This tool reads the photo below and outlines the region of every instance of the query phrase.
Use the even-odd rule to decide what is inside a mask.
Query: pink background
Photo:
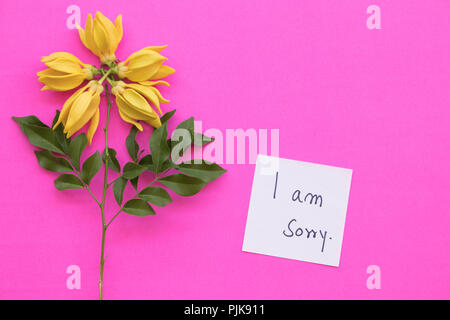
[[[263,0],[193,1],[9,1],[0,3],[1,74],[0,87],[2,188],[0,222],[0,299],[96,299],[100,248],[100,214],[95,203],[85,191],[58,192],[52,184],[57,175],[39,168],[30,145],[11,117],[35,114],[48,124],[70,93],[40,92],[36,72],[44,68],[39,57],[58,51],[69,51],[88,63],[96,63],[96,58],[82,46],[76,32],[66,27],[66,8],[73,4],[80,6],[83,24],[88,13],[99,9],[110,18],[123,13],[125,35],[116,55],[123,59],[143,46],[168,44],[165,54],[177,72],[169,78],[172,87],[161,90],[171,101],[164,110],[178,109],[175,120],[180,121],[192,115],[203,122],[203,128],[256,128],[280,128],[280,157],[345,167],[354,169],[340,267],[336,268],[241,252],[254,165],[225,165],[229,172],[192,199],[175,196],[175,203],[159,210],[156,216],[142,218],[121,214],[108,231],[104,297],[108,299],[223,299],[450,298],[449,224],[450,172],[449,19],[450,1],[375,0],[367,1],[267,1]],[[117,110],[112,109],[110,146],[117,150],[122,164],[129,160],[124,144],[129,125],[120,120]],[[73,264],[81,267],[82,290],[67,290],[65,268]],[[368,30],[366,9],[372,3],[381,7],[381,30]],[[381,290],[368,290],[366,268],[373,264],[381,267]],[[103,135],[100,128],[86,156],[103,147]],[[100,173],[93,181],[93,189],[100,190],[103,177]],[[148,149],[146,142],[150,131],[147,127],[139,142]],[[111,195],[109,213],[117,209]],[[99,129],[105,119],[103,112]]]

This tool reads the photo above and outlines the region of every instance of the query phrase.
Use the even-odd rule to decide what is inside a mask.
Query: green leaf
[[[191,117],[177,125],[176,129],[185,129],[191,132],[191,136],[193,137],[194,131],[194,119],[195,118]]]
[[[114,149],[110,148],[108,148],[109,159],[108,162],[108,168],[109,168],[116,172],[120,173],[121,171],[120,164],[116,157],[117,153]],[[105,163],[106,155],[106,150],[105,148],[102,154],[102,159],[103,163]]]
[[[92,155],[83,163],[81,173],[81,177],[83,181],[87,184],[89,184],[91,180],[98,172],[102,166],[102,163],[100,153],[97,151]]]
[[[61,174],[54,182],[55,186],[58,190],[75,189],[81,189],[83,188],[83,184],[79,178],[74,175],[70,174]]]
[[[139,164],[146,167],[146,170],[150,171],[154,171],[152,156],[149,154],[140,159]]]
[[[131,199],[125,203],[124,208],[123,206],[123,211],[129,214],[137,216],[142,216],[140,217],[151,215],[155,215],[156,213],[152,207],[145,201],[141,199]]]
[[[46,125],[37,118],[36,116],[32,115],[33,116],[19,117],[11,117],[19,124],[20,128],[23,124],[29,125],[33,125],[37,126],[46,127],[48,128],[48,126]]]
[[[170,150],[167,144],[167,138],[168,134],[166,122],[162,126],[155,130],[150,138],[150,142],[149,143],[151,151],[154,170],[155,174],[161,172],[163,167],[164,162],[168,160],[170,155]]]
[[[160,187],[148,187],[144,189],[138,194],[140,198],[153,204],[162,207],[172,202],[172,200],[168,192],[164,189]]]
[[[207,183],[197,178],[188,176],[183,174],[174,174],[162,178],[158,181],[178,194],[182,196],[191,196],[199,192]]]
[[[176,110],[176,109],[173,110],[164,114],[160,119],[161,123],[165,123],[166,122],[175,114]]]
[[[53,130],[41,122],[37,117],[33,116],[27,117],[12,117],[18,123],[21,130],[27,137],[30,143],[35,146],[51,151],[61,154],[65,154],[61,147],[57,139],[56,134]]]
[[[197,146],[203,146],[215,140],[214,138],[206,136],[201,133],[194,132],[194,136],[193,143]]]
[[[146,170],[146,167],[132,162],[129,162],[124,166],[123,171],[123,177],[129,180],[133,179],[137,177]]]
[[[176,166],[176,169],[193,177],[198,178],[206,182],[210,182],[218,178],[227,171],[215,163],[208,162],[204,160],[195,159],[190,161],[190,163],[182,163]]]
[[[178,137],[178,141],[175,140],[171,140],[170,146],[171,152],[171,158],[173,162],[177,162],[177,161],[184,153],[187,149],[191,147],[192,143],[192,139],[190,137],[188,141],[184,141],[188,139],[185,135],[182,135]]]
[[[69,147],[68,152],[71,163],[72,163],[76,170],[80,170],[80,157],[88,142],[85,134],[83,133],[82,133],[73,138],[69,145]]]
[[[139,146],[136,140],[136,136],[138,129],[134,126],[132,126],[130,130],[130,132],[126,139],[126,147],[131,158],[136,162],[137,160],[137,155],[139,151]]]
[[[56,110],[56,113],[53,119],[52,123],[51,128],[53,128],[57,121],[59,117],[60,113],[60,111],[58,110]]]
[[[179,136],[182,138],[177,141],[173,140],[171,140],[170,146],[172,152],[177,146],[177,151],[175,157],[172,157],[172,161],[176,162],[184,153],[194,142],[194,118],[192,117],[184,121],[179,124],[178,125],[175,130],[179,129],[183,129],[188,131],[190,136],[190,141],[186,141],[189,143],[184,142],[185,136],[183,135]]]
[[[69,172],[73,171],[73,170],[69,162],[65,159],[61,157],[55,157],[52,153],[47,150],[43,150],[41,151],[35,151],[35,154],[41,167],[50,171],[57,172]]]
[[[133,179],[130,180],[129,179],[130,183],[137,192],[138,188],[138,182],[139,176]]]
[[[55,132],[57,140],[62,149],[66,155],[68,155],[69,149],[70,139],[67,138],[63,131],[64,131],[64,127],[62,123],[60,123],[56,129],[55,127]],[[53,128],[59,118],[60,112],[59,110],[56,110],[56,113],[52,123],[52,128]]]
[[[169,159],[167,160],[162,164],[161,171],[162,172],[169,169],[175,168],[175,164]]]
[[[121,177],[120,177],[114,182],[113,187],[113,192],[116,202],[120,205],[122,204],[123,198],[123,193],[126,186],[127,181],[125,178]]]

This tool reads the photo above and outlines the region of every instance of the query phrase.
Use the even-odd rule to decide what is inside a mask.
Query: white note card
[[[352,170],[336,167],[262,155],[258,155],[256,165],[242,250],[250,252],[339,267],[339,263],[352,175]]]

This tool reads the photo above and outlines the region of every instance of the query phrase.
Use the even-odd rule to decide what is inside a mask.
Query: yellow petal
[[[108,18],[104,16],[101,12],[97,11],[95,17],[95,22],[100,22],[105,29],[108,33],[109,34],[114,32],[115,30],[115,26]]]
[[[156,107],[162,116],[162,112],[160,108],[160,102],[157,95],[156,95],[154,91],[152,91],[150,87],[143,86],[138,84],[131,83],[126,85],[128,87],[133,89],[142,95],[153,103]]]
[[[98,126],[100,113],[99,108],[97,108],[97,109],[90,121],[90,125],[88,131],[87,130],[87,135],[89,146],[92,142],[92,138],[96,131]]]
[[[94,94],[90,91],[84,92],[78,97],[74,101],[68,116],[67,122],[64,131],[68,133],[68,138],[77,131],[89,121],[89,120],[94,114],[97,109],[93,103],[96,98],[99,102],[99,94],[92,95]]]
[[[168,46],[166,45],[162,45],[164,46],[150,46],[143,49],[146,50],[150,50],[155,51],[159,53],[160,52]]]
[[[158,53],[158,52],[150,50],[141,50],[139,51],[134,53],[125,61],[128,62],[127,67],[130,69],[146,67],[154,65],[161,63],[165,60],[167,60],[168,59]]]
[[[94,39],[95,44],[98,49],[100,53],[105,53],[109,51],[110,40],[108,35],[104,27],[99,23],[97,19],[94,22],[94,27],[93,31]]]
[[[50,61],[45,64],[50,68],[57,71],[67,73],[80,73],[82,70],[80,64],[76,63],[71,60],[63,59],[58,59]]]
[[[92,98],[90,103],[87,108],[85,113],[79,119],[71,128],[68,132],[67,137],[69,137],[79,130],[93,117],[95,113],[99,108],[98,108],[100,100],[100,96],[96,93]]]
[[[158,118],[145,120],[145,122],[152,126],[156,128],[159,128],[161,126],[161,122],[159,116]]]
[[[132,124],[135,125],[138,130],[143,131],[142,125],[139,123],[131,119],[123,110],[127,108],[126,103],[122,101],[119,95],[117,95],[116,98],[116,103],[118,107],[119,113],[121,117],[124,121]]]
[[[150,80],[154,80],[164,78],[174,73],[175,71],[174,69],[170,67],[162,64],[158,71],[151,76]]]
[[[107,35],[108,41],[108,47],[106,51],[106,52],[110,53],[114,53],[117,47],[118,42],[117,39],[117,33],[115,25],[107,18],[100,12],[97,12],[95,16],[95,23],[99,23],[105,31]]]
[[[49,68],[47,69],[43,69],[45,70],[40,71],[37,73],[38,77],[51,76],[63,76],[67,75],[66,73],[55,70]]]
[[[80,26],[78,29],[80,39],[85,47],[89,49],[89,46],[86,40],[85,31]]]
[[[79,95],[88,88],[89,85],[86,85],[78,90],[67,99],[62,108],[59,116],[58,120],[53,127],[53,130],[56,129],[61,122],[65,125],[67,120],[67,117],[69,113],[74,100],[79,97]]]
[[[130,108],[131,112],[127,112],[130,116],[139,120],[143,120],[143,117],[157,117],[157,115],[153,109],[152,109],[148,103],[139,93],[132,89],[125,89],[121,95],[121,96]]]
[[[78,86],[82,83],[85,78],[84,73],[76,73],[78,74],[59,75],[41,74],[38,80],[46,85],[49,89],[57,91],[65,91],[70,90]]]
[[[85,35],[85,39],[87,46],[87,48],[91,50],[95,55],[99,56],[100,54],[99,50],[95,43],[94,39],[93,28],[93,20],[91,14],[88,14],[85,26],[85,31],[84,29]]]
[[[162,80],[157,80],[159,81],[144,81],[138,82],[141,84],[147,86],[152,86],[161,84],[164,85],[169,86],[171,85],[167,82]]]
[[[79,64],[84,65],[77,57],[72,54],[65,52],[56,52],[41,58],[41,61],[45,63],[53,61],[59,59],[63,59],[72,61]]]
[[[124,74],[124,78],[126,78],[132,81],[136,81],[136,82],[148,80],[155,72],[155,68],[156,70],[159,66],[155,66],[152,68],[142,68],[131,70],[125,71]]]
[[[136,109],[125,100],[122,95],[118,95],[116,101],[117,103],[118,101],[118,106],[121,110],[123,114],[124,114],[131,119],[142,120],[146,119],[151,117],[147,114],[143,113]]]
[[[163,61],[167,59],[158,53],[154,51],[148,50],[141,50],[131,55],[128,59],[128,70],[124,72],[124,76],[130,80],[138,82],[147,80],[151,78],[161,68]]]
[[[150,87],[150,88],[157,96],[160,102],[165,103],[171,102],[163,97],[158,89],[153,87]]]
[[[122,16],[123,15],[119,14],[116,19],[115,22],[116,34],[117,44],[120,43],[121,40],[123,36]]]

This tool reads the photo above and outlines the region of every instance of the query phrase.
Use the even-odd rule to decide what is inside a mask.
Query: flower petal
[[[94,22],[94,27],[93,31],[94,39],[95,44],[98,49],[100,53],[105,53],[109,51],[110,40],[108,35],[105,29],[97,19]]]
[[[51,75],[49,71],[48,73],[41,73],[38,80],[46,85],[47,89],[58,91],[65,91],[70,90],[80,85],[84,81],[85,77],[84,73],[80,73],[64,75]]]
[[[132,124],[135,125],[138,130],[143,131],[143,128],[141,124],[131,119],[124,111],[125,110],[128,108],[126,104],[120,97],[120,95],[117,95],[116,98],[116,103],[118,107],[119,113],[121,117],[124,121]]]
[[[53,76],[64,76],[68,75],[66,73],[55,70],[49,68],[42,70],[37,73],[38,77]]]
[[[160,63],[161,63],[165,60],[167,60],[168,59],[155,51],[142,49],[137,52],[134,53],[127,58],[126,62],[128,62],[127,66],[128,66],[129,69],[145,67]]]
[[[41,58],[41,61],[44,63],[50,62],[59,59],[64,59],[72,61],[79,64],[84,65],[76,56],[70,53],[64,52],[56,52],[49,55],[50,56],[45,56]]]
[[[78,90],[67,99],[62,108],[59,117],[57,121],[53,127],[53,129],[56,129],[61,122],[65,125],[67,120],[67,118],[74,100],[78,98],[81,94],[83,92],[87,89],[89,85],[86,85]]]
[[[116,42],[117,40],[116,48],[122,39],[123,35],[122,17],[122,16],[123,15],[119,14],[116,19],[115,21],[116,37]]]
[[[169,86],[171,85],[167,82],[162,80],[157,80],[159,81],[144,81],[138,82],[141,84],[147,86],[152,86],[161,84],[164,85]]]
[[[152,91],[150,87],[147,87],[142,85],[131,83],[130,83],[126,85],[126,86],[136,91],[152,102],[152,104],[156,106],[156,107],[162,116],[162,112],[160,108],[160,102],[157,95],[156,95],[154,91]]]
[[[161,46],[153,46],[145,47],[144,50],[150,50],[155,51],[159,53],[160,52],[168,46],[169,45],[165,45]]]
[[[80,39],[85,47],[89,49],[89,46],[86,40],[85,30],[80,27],[78,29]]]
[[[159,128],[161,126],[161,122],[159,117],[157,118],[145,120],[144,121],[155,128]]]
[[[158,89],[154,87],[150,87],[150,88],[157,96],[160,102],[165,103],[171,102],[163,97]]]
[[[78,73],[82,72],[82,68],[81,68],[80,64],[77,63],[67,59],[57,59],[47,62],[46,64],[49,68],[54,69],[54,70],[66,73]]]
[[[139,93],[132,89],[125,89],[121,95],[127,104],[133,112],[134,116],[131,113],[130,116],[139,120],[143,120],[142,116],[143,117],[157,117],[157,115],[154,110],[153,110],[145,99]]]
[[[87,48],[91,50],[95,55],[99,56],[100,52],[94,40],[93,26],[93,22],[92,15],[88,14],[85,26],[85,31],[84,29],[85,35],[85,39],[87,46]]]
[[[140,81],[144,81],[148,79],[155,73],[159,66],[154,66],[150,68],[142,68],[131,70],[125,71],[124,73],[124,77],[132,81],[138,82]]]
[[[108,47],[105,52],[112,53],[114,53],[117,47],[118,42],[117,39],[117,34],[115,25],[107,18],[100,12],[97,12],[95,16],[95,24],[99,23],[99,24],[106,33],[108,41]]]
[[[99,108],[97,108],[97,109],[90,121],[90,125],[88,131],[87,130],[87,135],[89,146],[92,142],[92,138],[96,131],[98,126],[100,113]]]
[[[90,91],[86,91],[81,94],[73,103],[72,107],[69,113],[67,123],[64,131],[67,132],[67,137],[69,137],[84,126],[92,117],[98,108],[100,100],[99,94],[94,94]]]
[[[150,80],[154,80],[164,78],[174,73],[175,71],[174,69],[170,67],[162,64],[158,71],[151,76]]]

